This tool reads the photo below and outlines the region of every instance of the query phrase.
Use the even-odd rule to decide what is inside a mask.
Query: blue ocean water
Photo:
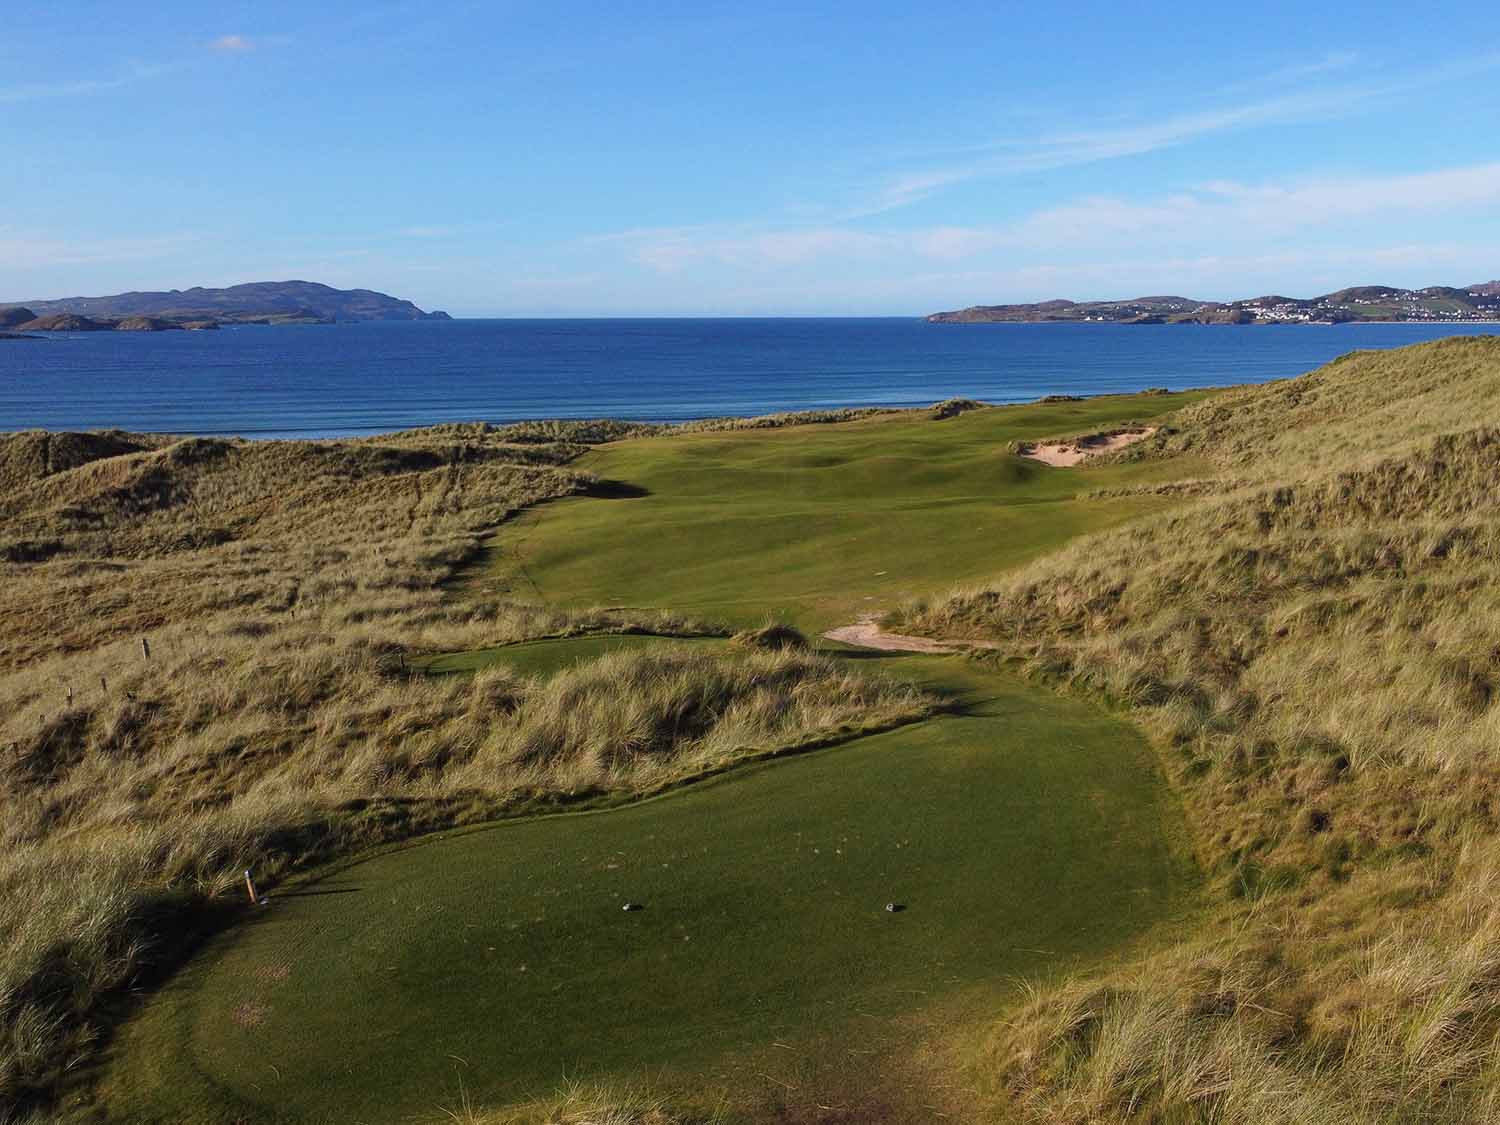
[[[472,320],[299,327],[246,327],[207,332],[57,334],[40,341],[0,342],[0,430],[121,428],[138,431],[309,437],[369,433],[447,421],[598,417],[670,420],[840,406],[919,405],[958,395],[996,402],[1025,401],[1053,393],[1091,394],[1255,382],[1298,375],[1352,349],[1396,347],[1457,333],[1495,332],[1494,326],[1371,325],[1246,327],[1070,325],[931,325],[917,318],[855,319]]]

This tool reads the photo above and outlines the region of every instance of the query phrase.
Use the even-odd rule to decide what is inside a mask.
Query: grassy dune
[[[998,582],[907,607],[905,628],[999,639],[1039,676],[1128,702],[1159,739],[1192,821],[1200,860],[1219,886],[1220,915],[1201,937],[1123,972],[1040,992],[1028,1010],[997,1029],[990,1063],[1026,1117],[1042,1121],[1119,1120],[1478,1121],[1500,1113],[1500,917],[1496,904],[1500,649],[1500,432],[1492,428],[1500,395],[1500,339],[1475,337],[1346,358],[1299,379],[1227,395],[1184,412],[1141,458],[1187,450],[1249,484],[1078,544]]]

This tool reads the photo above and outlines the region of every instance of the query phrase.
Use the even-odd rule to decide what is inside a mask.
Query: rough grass
[[[744,647],[767,650],[806,650],[811,647],[807,638],[802,632],[784,623],[771,621],[754,630],[746,630],[735,634],[732,638],[733,642]]]
[[[462,1092],[454,1106],[444,1108],[431,1125],[717,1125],[724,1120],[722,1113],[686,1114],[674,1109],[669,1100],[653,1095],[649,1091],[607,1085],[572,1082],[556,1095],[535,1099],[522,1106],[499,1109],[478,1107]]]
[[[419,440],[463,438],[479,438],[519,444],[557,444],[596,445],[631,438],[682,434],[789,428],[795,426],[837,424],[875,416],[903,413],[895,409],[870,407],[785,412],[749,417],[722,417],[678,423],[644,423],[610,419],[584,420],[540,420],[519,422],[497,427],[483,423],[463,423],[445,424],[409,432]],[[381,438],[365,440],[386,441]]]
[[[1079,543],[998,583],[909,606],[899,617],[902,629],[998,639],[1038,676],[1127,702],[1158,737],[1195,828],[1199,857],[1218,885],[1222,907],[1203,937],[1120,973],[1039,991],[1031,1006],[996,1030],[989,1059],[1014,1105],[1035,1121],[1469,1121],[1494,1119],[1500,1102],[1500,916],[1496,912],[1500,748],[1500,432],[1491,427],[1500,393],[1500,339],[1469,337],[1385,353],[1356,353],[1305,377],[1225,396],[1187,410],[1133,458],[1189,451],[1222,466],[1227,491]]]
[[[589,488],[591,479],[566,467],[582,446],[466,427],[348,442],[308,443],[29,433],[0,438],[0,958],[0,1113],[44,1095],[92,1057],[108,1027],[111,999],[165,969],[218,920],[213,904],[233,897],[247,865],[268,885],[288,871],[398,836],[561,801],[625,795],[724,761],[748,743],[794,742],[849,725],[920,717],[930,703],[913,689],[857,678],[805,654],[626,653],[540,681],[493,669],[469,678],[410,675],[415,656],[582,631],[703,631],[672,614],[551,610],[447,593],[442,584],[478,552],[482,537],[521,508]]]

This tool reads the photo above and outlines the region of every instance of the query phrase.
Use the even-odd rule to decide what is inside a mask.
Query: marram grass
[[[1230,486],[1187,506],[1081,542],[999,581],[912,604],[898,616],[903,629],[994,639],[1039,677],[1124,702],[1157,738],[1195,829],[1195,846],[1223,904],[1199,937],[1118,972],[1037,990],[1029,1006],[998,1023],[987,1056],[1012,1108],[1031,1121],[1493,1121],[1500,1110],[1500,933],[1496,836],[1500,773],[1500,339],[1465,337],[1393,352],[1353,354],[1303,378],[1238,391],[1185,410],[1133,459],[1187,451],[1221,465]]]

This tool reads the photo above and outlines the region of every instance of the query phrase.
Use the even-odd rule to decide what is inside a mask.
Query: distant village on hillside
[[[1174,296],[1157,296],[1111,301],[1077,302],[1059,299],[1032,304],[988,305],[931,314],[926,319],[933,323],[1064,322],[1138,324],[1332,324],[1354,322],[1405,322],[1450,323],[1500,321],[1500,280],[1460,288],[1437,286],[1416,290],[1379,286],[1354,287],[1308,299],[1271,295],[1224,303]]]

